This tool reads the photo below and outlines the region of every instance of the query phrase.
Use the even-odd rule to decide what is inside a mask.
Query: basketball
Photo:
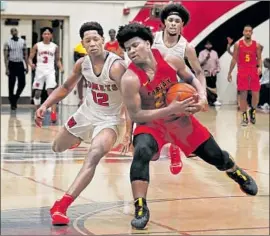
[[[195,88],[190,85],[186,83],[178,83],[170,87],[170,88],[167,93],[166,100],[167,105],[168,105],[174,100],[178,97],[178,101],[182,101],[191,97],[197,94],[197,92]]]

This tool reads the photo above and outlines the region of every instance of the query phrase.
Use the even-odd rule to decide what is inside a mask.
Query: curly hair
[[[83,39],[84,35],[85,32],[91,30],[96,30],[101,37],[103,37],[103,33],[104,34],[102,26],[97,22],[87,22],[83,24],[80,29],[79,32],[81,39]]]
[[[162,9],[160,16],[160,18],[163,24],[171,12],[177,12],[181,18],[184,23],[184,26],[188,23],[190,19],[190,15],[188,11],[183,5],[176,3],[172,3],[167,5]]]
[[[42,34],[47,30],[52,34],[53,33],[53,29],[50,27],[43,27],[41,30],[41,34]]]
[[[146,41],[149,41],[151,46],[152,46],[153,42],[153,35],[150,28],[139,23],[135,22],[122,26],[120,26],[116,37],[119,44],[121,48],[125,49],[124,43],[132,38],[137,37],[138,37]]]

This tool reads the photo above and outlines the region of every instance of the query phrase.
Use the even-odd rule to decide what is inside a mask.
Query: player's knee
[[[105,154],[102,150],[101,147],[91,147],[88,153],[87,159],[86,159],[84,163],[84,167],[89,168],[96,167],[99,163],[101,159]]]
[[[55,140],[54,139],[52,146],[52,151],[56,153],[60,153],[65,151],[66,149],[65,150],[62,146],[61,148],[61,144],[60,146],[59,143]]]
[[[134,138],[134,155],[130,171],[130,181],[132,182],[136,180],[140,180],[149,182],[149,163],[157,151],[157,145],[155,141],[152,137],[151,135],[143,134],[139,135]]]

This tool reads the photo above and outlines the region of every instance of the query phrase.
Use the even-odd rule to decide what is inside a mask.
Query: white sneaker
[[[264,110],[269,110],[269,106],[266,102],[263,106],[260,107]]]
[[[218,101],[217,101],[213,103],[215,104],[213,105],[217,106],[221,106],[222,104]]]

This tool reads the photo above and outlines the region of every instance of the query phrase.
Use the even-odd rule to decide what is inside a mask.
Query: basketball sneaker
[[[175,175],[181,172],[183,165],[181,159],[179,147],[172,144],[171,144],[169,148],[169,156],[171,160],[170,169],[171,173]]]
[[[256,183],[252,177],[250,176],[244,171],[240,168],[238,166],[234,172],[226,172],[227,175],[236,182],[238,183],[242,191],[247,194],[255,196],[257,194],[258,190],[257,184]]]
[[[57,113],[55,112],[51,112],[50,116],[52,124],[53,122],[54,124],[57,120]]]
[[[50,209],[50,213],[53,225],[66,225],[68,224],[70,220],[69,219],[66,215],[67,208],[68,208],[70,204],[74,201],[73,197],[66,194],[62,197],[62,199],[61,200],[57,200],[54,204],[52,208]]]
[[[140,230],[144,229],[148,222],[150,217],[150,213],[148,208],[147,206],[146,199],[142,198],[137,198],[135,201],[134,205],[135,207],[135,216],[133,220],[131,222],[132,227],[133,227],[136,229]]]
[[[248,121],[247,112],[243,112],[242,115],[241,127],[242,126],[247,126],[248,125]]]
[[[256,110],[253,108],[252,107],[249,111],[250,122],[253,124],[257,123],[256,122]]]

